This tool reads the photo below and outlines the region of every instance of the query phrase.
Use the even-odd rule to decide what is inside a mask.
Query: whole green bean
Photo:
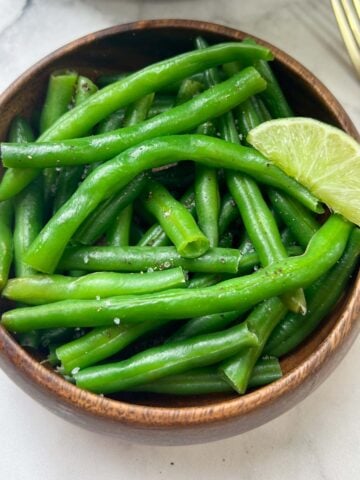
[[[138,175],[119,191],[106,200],[99,204],[77,230],[75,234],[75,240],[80,243],[86,245],[91,245],[97,242],[110,227],[122,210],[132,203],[138,196],[147,183],[149,178],[148,174],[143,172]]]
[[[76,189],[81,179],[84,172],[83,166],[64,167],[59,174],[56,191],[53,204],[53,212],[56,212],[68,199]],[[88,78],[84,76],[79,76],[77,80],[75,92],[75,102],[74,100],[75,107],[81,104],[97,91],[97,86]]]
[[[298,243],[305,248],[312,237],[319,228],[319,224],[311,213],[298,202],[283,193],[269,188],[268,193],[274,209],[278,214],[290,230]]]
[[[260,95],[270,113],[273,118],[292,117],[294,116],[293,112],[288,103],[271,68],[267,62],[263,60],[255,61],[255,66],[259,72],[267,82],[267,89]],[[250,45],[256,45],[256,42],[252,39],[245,39],[243,43]]]
[[[319,210],[319,203],[317,199],[293,179],[289,177],[278,168],[270,163],[255,150],[226,142],[222,140],[199,135],[179,135],[150,140],[121,154],[113,159],[99,166],[87,177],[74,194],[52,218],[41,232],[28,251],[26,259],[30,266],[46,273],[53,272],[68,242],[80,225],[100,203],[113,195],[140,173],[147,169],[167,164],[171,160],[180,161],[186,158],[209,165],[241,170],[247,174],[257,176],[258,180],[283,189],[314,209]]]
[[[40,134],[42,134],[48,130],[57,120],[69,110],[73,99],[78,75],[73,72],[64,72],[66,73],[55,74],[51,75],[49,79],[46,96],[41,113],[40,120]],[[56,169],[47,169],[43,172],[44,176],[44,186],[45,202],[47,205],[54,195],[55,191],[54,187],[57,175]],[[30,168],[34,166],[31,164]]]
[[[238,128],[242,138],[242,142],[246,144],[246,139],[249,132],[251,130],[257,126],[262,122],[262,118],[261,113],[258,109],[258,99],[254,96],[242,103],[238,106],[236,110],[236,114],[238,122]]]
[[[360,230],[356,227],[350,237],[348,244],[342,257],[331,270],[320,278],[305,291],[308,302],[308,311],[306,315],[302,316],[289,313],[283,320],[274,330],[269,339],[265,347],[266,353],[274,352],[280,356],[285,355],[295,348],[316,329],[325,316],[329,314],[344,292],[349,279],[357,267],[360,254]]]
[[[36,272],[23,261],[23,257],[28,248],[40,231],[43,225],[44,216],[43,211],[43,191],[42,178],[39,181],[35,182],[22,192],[17,198],[15,202],[15,220],[13,236],[14,257],[15,271],[16,276],[34,275]],[[28,121],[19,117],[12,122],[9,135],[10,141],[23,142],[30,142],[34,140],[34,135]]]
[[[234,356],[226,360],[220,365],[219,369],[224,377],[237,392],[241,394],[245,393],[248,387],[248,383],[255,364],[261,354],[265,344],[271,333],[277,324],[283,319],[287,312],[287,308],[279,298],[275,297],[264,301],[257,306],[250,314],[245,321],[249,327],[257,336],[259,343],[256,347],[245,349]]]
[[[183,270],[179,267],[162,271],[144,273],[129,273],[97,272],[76,278],[59,275],[39,275],[32,277],[25,277],[10,280],[3,292],[3,296],[9,299],[33,305],[48,303],[69,299],[97,299],[130,294],[141,294],[185,286],[185,278]]]
[[[39,178],[27,187],[17,198],[15,202],[15,223],[13,236],[14,246],[14,255],[15,273],[17,277],[35,275],[37,272],[24,261],[25,254],[32,243],[41,230],[44,224],[44,210],[43,187],[43,179]]]
[[[12,221],[13,219],[13,207],[11,202],[7,201],[0,203],[0,291],[6,285],[12,261],[13,255]]]
[[[227,327],[236,320],[241,317],[242,312],[234,311],[232,312],[220,313],[198,317],[190,320],[177,330],[169,339],[169,341],[189,338],[193,336],[211,332],[226,328]],[[254,251],[253,253],[249,253],[243,256],[240,263],[239,272],[242,274],[252,272],[259,262],[257,255]],[[213,283],[210,283],[210,280],[213,280],[209,274],[210,279],[208,284],[202,284],[201,287],[215,284],[220,280],[215,277]],[[297,247],[289,249],[289,254],[294,253],[301,253]],[[194,288],[190,283],[187,288]]]
[[[147,246],[143,247],[135,246],[122,247],[104,246],[92,246],[90,247],[71,247],[66,250],[60,262],[59,267],[64,270],[73,269],[81,269],[89,271],[109,271],[136,272],[147,271],[148,269],[161,270],[174,267],[181,267],[190,272],[201,272],[212,273],[216,272],[237,274],[242,257],[238,249],[227,249],[217,248],[208,250],[205,254],[200,257],[194,258],[186,258],[177,252],[176,247],[153,247]]]
[[[195,189],[195,203],[198,222],[201,229],[209,240],[211,248],[218,246],[219,240],[219,231],[218,224],[219,220],[220,200],[219,187],[217,177],[217,173],[215,169],[198,164],[196,166]]]
[[[167,236],[175,246],[178,253],[185,258],[194,258],[199,257],[205,253],[209,248],[209,241],[200,230],[191,214],[182,203],[176,200],[164,186],[157,182],[150,180],[140,197],[141,203],[145,210],[152,214],[159,223]]]
[[[129,246],[130,242],[130,233],[131,225],[133,218],[133,205],[129,205],[119,213],[114,222],[112,226],[106,234],[107,244],[111,246]]]
[[[131,391],[175,395],[198,395],[233,392],[233,388],[223,378],[214,367],[204,367],[180,374],[170,376],[136,387],[131,388]],[[254,388],[266,385],[279,379],[282,375],[281,368],[278,360],[273,357],[264,357],[258,361],[254,368],[249,381],[249,388]]]
[[[115,363],[89,367],[74,374],[77,386],[98,393],[109,393],[123,390],[155,380],[172,374],[181,373],[192,368],[214,364],[232,355],[244,348],[257,345],[257,337],[249,331],[246,324],[241,324],[227,330],[157,347],[146,350],[128,359]]]
[[[226,179],[229,190],[238,207],[247,232],[259,256],[262,265],[265,266],[285,258],[287,254],[282,242],[276,223],[269,209],[255,180],[244,175],[230,171],[226,172]],[[222,138],[229,142],[236,144],[240,144],[239,136],[237,131],[232,113],[230,112],[220,118],[220,129]],[[297,291],[285,294],[283,300],[288,305],[291,310],[306,312],[306,302],[302,290]],[[219,81],[219,73],[214,67],[205,72],[208,87],[216,85]],[[204,48],[208,45],[201,37],[197,37],[196,43],[198,48]]]
[[[229,42],[223,44],[219,44],[200,52],[193,51],[164,60],[144,68],[102,89],[94,96],[87,100],[87,102],[68,113],[49,130],[48,135],[54,137],[65,139],[80,136],[88,131],[97,123],[115,110],[127,105],[148,94],[158,90],[166,84],[188,77],[209,67],[240,58],[249,63],[261,59],[272,60],[272,53],[264,47]]]
[[[109,159],[130,147],[152,138],[191,130],[200,124],[212,118],[217,117],[240,103],[253,94],[265,88],[266,84],[254,68],[249,67],[230,79],[204,92],[193,99],[162,114],[152,118],[143,123],[104,134],[72,140],[40,144],[34,143],[26,151],[23,145],[7,143],[2,143],[2,159],[4,166],[19,167],[35,167],[40,168],[92,163]],[[0,184],[0,200],[2,199]]]
[[[251,63],[259,58],[271,60],[273,55],[267,48],[230,42],[211,47],[203,51],[190,52],[171,58],[145,68],[121,80],[102,89],[85,102],[68,113],[40,137],[40,141],[51,141],[79,137],[87,132],[100,121],[114,111],[131,103],[149,93],[159,90],[165,85],[189,76],[211,66],[239,58]],[[12,169],[7,171],[0,185],[0,201],[17,194],[38,175],[38,171],[34,169],[22,171]],[[194,123],[200,124],[203,120]]]
[[[175,289],[164,292],[138,296],[117,297],[99,301],[85,300],[75,300],[55,303],[47,305],[16,309],[5,312],[2,317],[2,325],[12,331],[25,331],[35,328],[51,328],[63,326],[101,326],[112,324],[114,317],[118,317],[125,322],[151,321],[155,318],[173,320],[224,312],[235,310],[245,311],[261,301],[301,287],[307,287],[333,266],[343,253],[352,227],[351,224],[338,215],[332,215],[313,237],[303,255],[284,259],[280,262],[261,269],[250,275],[225,281],[211,287],[191,289]]]
[[[136,340],[140,338],[146,334],[155,330],[162,326],[166,322],[155,319],[153,322],[143,322],[138,324],[128,325],[115,325],[108,327],[95,328],[83,336],[66,344],[59,346],[56,350],[56,356],[61,361],[61,365],[64,372],[69,374],[75,369],[88,367],[114,355]]]

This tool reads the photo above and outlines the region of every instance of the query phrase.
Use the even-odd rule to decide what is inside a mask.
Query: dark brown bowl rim
[[[331,358],[341,345],[347,341],[349,345],[355,339],[355,335],[349,340],[349,333],[357,326],[359,315],[359,308],[356,304],[355,290],[360,288],[360,276],[359,274],[350,292],[346,310],[352,315],[343,313],[325,339],[312,354],[291,371],[276,382],[243,396],[210,405],[175,408],[157,407],[133,404],[107,398],[79,389],[42,365],[30,356],[13,338],[4,328],[0,325],[0,346],[8,360],[22,375],[59,401],[80,410],[85,409],[88,414],[133,426],[143,427],[170,428],[174,426],[185,427],[215,423],[246,415],[268,405],[274,404],[290,390],[295,390],[317,373]],[[140,21],[111,27],[87,35],[71,42],[49,54],[26,71],[8,87],[0,97],[0,106],[33,75],[44,68],[50,62],[76,47],[89,45],[96,40],[124,32],[141,30],[145,28],[194,28],[205,33],[216,33],[233,38],[242,39],[250,34],[218,24],[182,19],[161,19]],[[265,41],[257,39],[262,44],[270,48],[279,62],[286,65],[296,76],[301,75],[305,80],[309,89],[322,97],[326,94],[336,111],[338,120],[344,130],[355,138],[359,138],[358,132],[343,108],[326,87],[308,70],[286,53]]]

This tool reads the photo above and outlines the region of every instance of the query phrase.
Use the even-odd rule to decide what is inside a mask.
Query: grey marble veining
[[[0,372],[0,477],[9,480],[30,480],[41,478],[74,480],[80,478],[110,480],[116,478],[134,480],[169,478],[175,480],[186,478],[201,480],[236,479],[259,480],[355,480],[360,477],[360,383],[356,366],[360,364],[360,345],[358,341],[333,375],[312,395],[290,412],[260,428],[245,435],[212,444],[188,447],[167,448],[132,445],[81,430],[53,416],[24,394]],[[23,71],[45,55],[69,41],[90,32],[116,24],[147,18],[190,18],[219,22],[252,33],[269,41],[291,54],[317,75],[338,98],[356,124],[360,128],[360,94],[359,83],[349,61],[334,19],[329,1],[325,0],[176,0],[145,0],[141,1],[121,0],[0,0],[0,92],[4,89]]]

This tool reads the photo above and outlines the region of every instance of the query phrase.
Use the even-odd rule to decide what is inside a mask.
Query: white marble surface
[[[0,373],[0,478],[10,480],[31,480],[38,478],[74,480],[80,478],[109,480],[115,478],[136,480],[169,478],[175,480],[185,478],[203,480],[246,478],[250,480],[274,479],[353,480],[360,478],[360,385],[357,367],[360,363],[360,342],[358,341],[332,376],[312,395],[293,410],[272,422],[245,435],[212,444],[174,448],[138,446],[84,431],[63,421],[49,413],[19,390],[4,374]],[[231,0],[150,0],[136,1],[126,0],[0,0],[0,91],[7,87],[21,72],[48,53],[67,42],[87,33],[116,24],[146,18],[192,18],[218,22],[253,33],[286,50],[316,74],[339,99],[355,123],[360,129],[360,89],[337,30],[328,0],[254,0],[250,2]]]

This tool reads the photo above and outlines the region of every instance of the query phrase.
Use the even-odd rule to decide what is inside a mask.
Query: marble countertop
[[[356,378],[360,357],[359,339],[340,366],[319,389],[294,409],[277,419],[247,434],[212,444],[184,447],[162,447],[134,445],[86,431],[67,423],[48,412],[17,388],[4,374],[0,371],[0,477],[9,480],[31,480],[38,478],[74,480],[80,478],[109,480],[115,478],[136,480],[170,478],[174,480],[186,478],[202,480],[245,478],[249,480],[278,479],[344,480],[360,478],[360,381]],[[341,102],[356,125],[360,130],[360,88],[339,34],[328,0],[254,0],[250,2],[231,0],[102,0],[0,0],[0,92],[4,89],[23,71],[45,55],[67,42],[90,32],[120,23],[149,18],[190,18],[212,21],[235,27],[264,38],[288,52],[316,74]]]

